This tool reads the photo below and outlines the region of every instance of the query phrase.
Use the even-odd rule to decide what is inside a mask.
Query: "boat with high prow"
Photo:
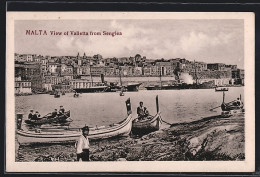
[[[133,134],[142,135],[155,131],[159,130],[162,123],[161,115],[160,114],[159,109],[158,94],[156,97],[156,107],[157,111],[156,115],[152,116],[149,116],[143,120],[138,120],[138,118],[137,118],[133,120],[132,131]]]
[[[230,116],[234,114],[243,113],[245,111],[244,108],[243,102],[241,100],[241,94],[240,97],[233,101],[227,103],[226,104],[224,100],[225,98],[225,92],[223,92],[223,101],[220,107],[221,107],[222,111],[221,115],[226,116]]]
[[[36,129],[36,131],[26,131],[21,129],[22,115],[17,115],[17,130],[16,132],[17,136],[17,140],[20,144],[41,143],[60,143],[65,142],[76,141],[82,134],[80,128],[74,128],[60,129],[60,131],[46,131],[46,129]],[[127,117],[122,121],[118,123],[109,125],[108,126],[94,127],[90,127],[88,138],[91,140],[103,139],[115,137],[120,136],[129,136],[132,126],[132,120],[131,107],[130,98],[126,100],[127,113]]]

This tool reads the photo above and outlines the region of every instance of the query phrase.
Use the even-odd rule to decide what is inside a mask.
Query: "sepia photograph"
[[[178,172],[193,171],[254,171],[254,125],[254,14],[241,12],[219,13],[188,13],[88,12],[41,13],[37,12],[7,12],[7,81],[6,85],[7,95],[6,146],[7,170],[24,172],[115,171],[137,172],[172,171]]]

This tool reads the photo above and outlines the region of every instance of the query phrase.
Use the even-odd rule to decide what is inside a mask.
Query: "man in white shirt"
[[[89,128],[90,127],[86,126],[82,128],[82,134],[79,138],[76,144],[77,161],[81,161],[79,160],[85,161],[89,161],[89,141],[87,135],[88,137],[89,132]]]

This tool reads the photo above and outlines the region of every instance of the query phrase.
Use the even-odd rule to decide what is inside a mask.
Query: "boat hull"
[[[43,143],[57,143],[65,142],[76,141],[82,133],[79,128],[76,130],[66,130],[58,132],[52,131],[53,132],[48,132],[38,131],[40,132],[29,131],[17,130],[16,132],[17,136],[17,140],[19,144]],[[130,114],[126,119],[119,124],[115,124],[111,126],[104,128],[90,128],[88,139],[93,140],[104,139],[119,136],[128,136],[131,131],[132,125],[132,117]]]
[[[129,84],[126,86],[126,90],[129,92],[130,92],[134,91],[132,92],[137,91],[139,90],[139,86],[143,83],[137,83],[135,84]]]
[[[147,90],[161,90],[161,87],[157,86],[149,86],[145,87]]]
[[[135,121],[135,120],[133,121],[132,132],[134,134],[146,134],[151,132],[156,131],[160,129],[161,121],[161,117],[159,113],[157,114],[151,119],[146,120],[142,121]]]
[[[215,92],[217,92],[228,91],[228,88],[215,88]]]
[[[105,92],[110,88],[106,86],[101,86],[99,87],[93,87],[87,88],[83,88],[73,89],[78,93],[86,93],[101,92]]]
[[[243,109],[237,109],[237,110],[223,111],[221,112],[221,116],[224,117],[231,117],[229,116],[240,114],[245,112],[245,110]]]

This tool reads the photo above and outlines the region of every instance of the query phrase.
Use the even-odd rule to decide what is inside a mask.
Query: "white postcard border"
[[[250,12],[179,12],[177,13],[169,12],[86,12],[7,12],[7,32],[6,37],[7,41],[6,58],[6,138],[6,171],[9,172],[253,172],[255,169],[255,73],[255,30],[255,22],[254,13]],[[177,161],[169,162],[164,161],[126,162],[53,162],[15,162],[15,108],[14,85],[14,20],[56,20],[58,19],[72,19],[76,20],[91,19],[244,19],[244,40],[245,50],[244,54],[245,74],[245,131],[245,161]]]

